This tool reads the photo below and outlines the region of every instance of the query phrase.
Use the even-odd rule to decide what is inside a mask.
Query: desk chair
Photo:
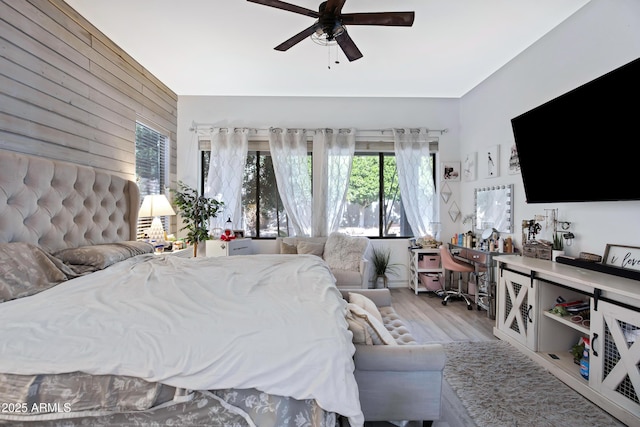
[[[472,305],[467,295],[462,292],[462,273],[467,273],[468,275],[475,272],[475,265],[455,259],[446,246],[442,245],[439,247],[440,251],[442,267],[451,274],[457,272],[458,274],[458,285],[457,290],[446,290],[444,293],[444,298],[441,304],[446,305],[448,301],[451,297],[464,299],[467,305],[467,310],[472,310]]]

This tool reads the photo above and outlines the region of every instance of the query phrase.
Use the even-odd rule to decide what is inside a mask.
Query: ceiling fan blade
[[[247,0],[247,1],[272,7],[296,13],[308,16],[315,18],[317,18],[321,15],[316,11],[295,5],[278,0]]]
[[[316,31],[317,24],[313,24],[313,25],[304,30],[282,43],[273,49],[280,51],[285,51],[292,47],[303,40],[308,37]]]
[[[345,30],[344,32],[339,35],[335,37],[335,39],[350,62],[359,59],[363,57],[363,55]]]
[[[392,26],[412,26],[415,18],[415,12],[382,12],[378,13],[364,13],[342,14],[341,17],[343,25],[369,25]]]
[[[335,15],[340,14],[343,7],[346,1],[347,0],[328,0],[326,3],[324,10],[332,13]]]

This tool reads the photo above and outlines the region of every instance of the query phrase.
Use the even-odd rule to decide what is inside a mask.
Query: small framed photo
[[[473,152],[467,154],[464,159],[463,164],[463,168],[462,173],[465,181],[475,181],[477,177],[477,152]]]
[[[499,145],[490,146],[484,153],[482,157],[486,168],[485,178],[492,178],[499,177],[500,173],[499,156]]]
[[[244,238],[244,230],[233,230],[235,238],[238,239]]]
[[[445,181],[460,181],[461,172],[460,161],[453,161],[451,162],[442,162],[441,165],[442,179]]]
[[[517,151],[517,147],[514,143],[511,147],[510,155],[509,160],[509,166],[508,173],[511,174],[516,174],[520,173],[520,166],[519,159]]]

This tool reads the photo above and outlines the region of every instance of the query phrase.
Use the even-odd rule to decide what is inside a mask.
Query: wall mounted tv
[[[640,142],[640,58],[631,62],[516,117],[511,120],[527,202],[533,203],[640,200],[640,157],[636,155]]]

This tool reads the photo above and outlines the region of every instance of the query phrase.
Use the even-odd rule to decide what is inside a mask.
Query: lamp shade
[[[171,215],[175,215],[175,212],[171,206],[166,196],[161,194],[156,195],[148,195],[144,197],[142,205],[139,211],[139,217],[153,217]]]

